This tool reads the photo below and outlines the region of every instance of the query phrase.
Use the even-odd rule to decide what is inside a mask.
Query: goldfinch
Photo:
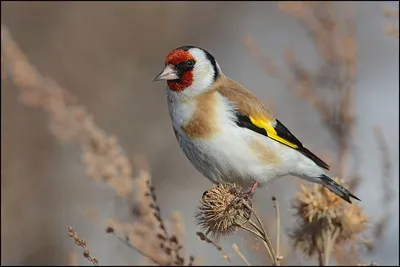
[[[165,59],[165,68],[153,81],[167,80],[166,94],[169,113],[175,135],[181,149],[192,164],[197,170],[214,183],[228,182],[235,183],[245,188],[252,188],[248,193],[251,198],[257,188],[265,186],[277,178],[287,175],[292,175],[324,186],[351,204],[350,197],[360,200],[346,189],[339,185],[326,174],[323,169],[329,170],[329,166],[305,147],[283,124],[272,115],[254,95],[239,84],[223,74],[219,65],[213,56],[204,49],[193,46],[182,46],[171,51]]]

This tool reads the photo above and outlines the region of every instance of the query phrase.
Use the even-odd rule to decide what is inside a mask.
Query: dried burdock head
[[[322,186],[315,184],[311,187],[300,184],[301,192],[298,194],[293,203],[294,208],[297,210],[297,214],[305,221],[310,223],[315,220],[325,220],[329,221],[336,218],[341,216],[342,211],[341,209],[344,203],[342,199],[328,189]],[[340,183],[337,178],[334,178],[335,181]]]
[[[338,196],[321,185],[315,185],[309,188],[301,184],[301,191],[294,200],[293,205],[299,218],[298,224],[291,234],[292,239],[295,241],[295,246],[309,256],[319,253],[325,249],[327,240],[331,241],[332,245],[355,241],[360,233],[366,229],[368,218],[363,212],[361,207],[355,203],[350,204],[344,201]],[[343,184],[338,178],[333,179],[342,186]]]
[[[223,184],[213,185],[213,187],[204,193],[201,201],[195,216],[198,225],[200,225],[207,235],[209,234],[213,236],[226,236],[232,234],[237,230],[237,226],[242,225],[250,219],[251,215],[251,203],[249,200],[242,198],[243,194],[242,189],[234,184],[227,183]]]

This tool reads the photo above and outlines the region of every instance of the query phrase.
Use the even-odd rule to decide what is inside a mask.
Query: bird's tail
[[[350,203],[351,203],[350,197],[358,200],[361,201],[359,198],[354,195],[348,190],[343,187],[337,183],[332,179],[326,175],[324,174],[319,177],[320,179],[321,184],[339,196],[346,201]]]

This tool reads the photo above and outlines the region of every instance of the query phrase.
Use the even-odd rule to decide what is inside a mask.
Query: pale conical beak
[[[177,74],[176,70],[175,70],[169,65],[167,65],[163,71],[152,81],[155,82],[153,81],[170,80],[175,80],[179,78]]]

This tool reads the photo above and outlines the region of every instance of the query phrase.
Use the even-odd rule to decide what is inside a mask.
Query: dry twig
[[[283,258],[280,254],[280,216],[279,203],[277,199],[273,196],[272,199],[276,213],[276,256],[278,261],[282,260]]]
[[[228,255],[223,249],[222,247],[217,244],[212,240],[206,236],[206,235],[201,232],[196,232],[197,235],[200,239],[201,240],[206,242],[207,243],[211,244],[221,253],[223,258],[226,259],[229,263],[233,263],[232,262]]]
[[[89,249],[87,249],[86,245],[87,245],[85,240],[80,238],[78,234],[75,232],[71,226],[66,227],[68,231],[68,235],[74,239],[76,245],[77,245],[83,248],[84,249],[83,256],[90,261],[93,265],[98,266],[98,260],[90,255],[90,253]]]
[[[251,266],[250,262],[249,262],[240,250],[236,243],[235,242],[232,246],[232,247],[235,252],[247,266]]]
[[[114,235],[120,240],[140,253],[145,256],[153,262],[160,265],[192,265],[194,260],[192,255],[186,263],[181,251],[183,247],[180,240],[176,234],[170,234],[160,213],[160,209],[156,201],[155,189],[150,182],[150,176],[146,171],[142,170],[138,178],[135,179],[137,194],[136,202],[138,217],[136,223],[122,223],[115,220],[110,220],[107,227],[106,232]],[[176,224],[181,224],[180,220],[175,220]],[[176,225],[175,229],[181,228],[181,225]]]

